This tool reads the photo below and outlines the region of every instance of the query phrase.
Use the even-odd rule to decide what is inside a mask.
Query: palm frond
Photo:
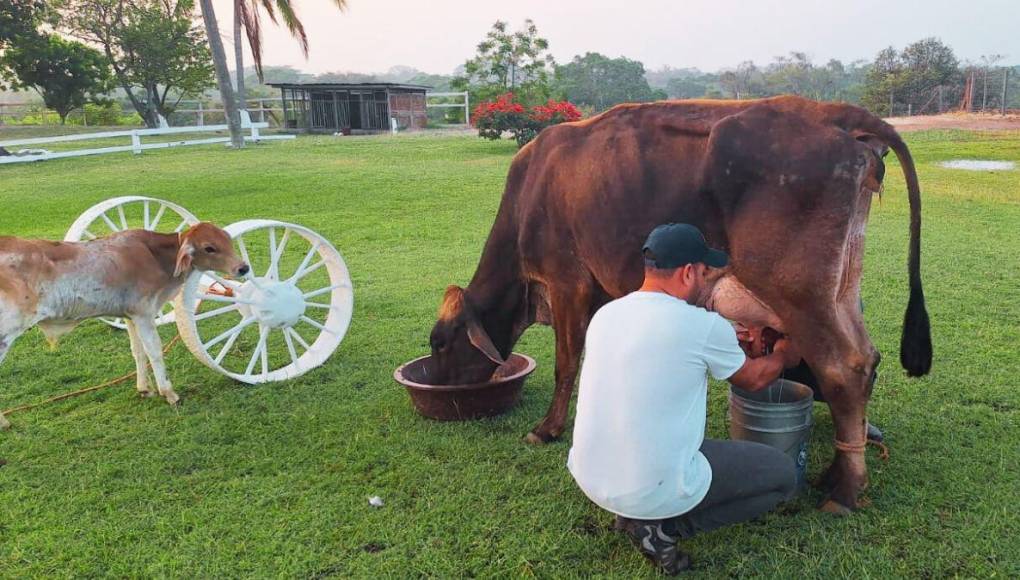
[[[247,0],[235,0],[240,10],[241,22],[246,34],[253,58],[253,62],[260,82],[264,82],[262,62],[262,35],[260,17],[257,7],[250,5]]]

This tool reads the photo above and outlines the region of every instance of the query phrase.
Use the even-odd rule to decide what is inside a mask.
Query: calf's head
[[[189,273],[192,269],[201,271],[214,270],[237,276],[246,276],[251,268],[235,254],[232,241],[228,233],[211,223],[203,222],[191,227],[180,235],[180,246],[177,256],[174,277]]]
[[[464,290],[457,286],[449,286],[446,290],[437,321],[431,333],[430,342],[432,353],[430,375],[434,384],[470,384],[487,380],[504,359],[490,338]]]

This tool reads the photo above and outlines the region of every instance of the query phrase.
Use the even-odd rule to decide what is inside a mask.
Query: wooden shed
[[[426,98],[427,86],[390,83],[267,83],[282,91],[284,115],[284,127],[293,131],[317,133],[369,133],[391,130],[391,119],[395,119],[399,129],[424,129],[427,123]]]

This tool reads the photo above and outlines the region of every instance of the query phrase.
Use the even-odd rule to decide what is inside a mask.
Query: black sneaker
[[[670,575],[675,575],[690,568],[691,564],[689,556],[679,550],[679,537],[668,534],[663,529],[664,520],[638,520],[617,516],[614,528],[627,534],[631,541],[638,550],[658,568]]]

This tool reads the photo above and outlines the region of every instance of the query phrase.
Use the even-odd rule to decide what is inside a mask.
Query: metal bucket
[[[746,391],[731,385],[729,397],[729,430],[731,439],[759,442],[776,448],[793,458],[796,466],[798,488],[803,487],[806,481],[807,448],[812,422],[813,392],[808,386],[789,380],[779,379],[766,388],[755,392]]]

